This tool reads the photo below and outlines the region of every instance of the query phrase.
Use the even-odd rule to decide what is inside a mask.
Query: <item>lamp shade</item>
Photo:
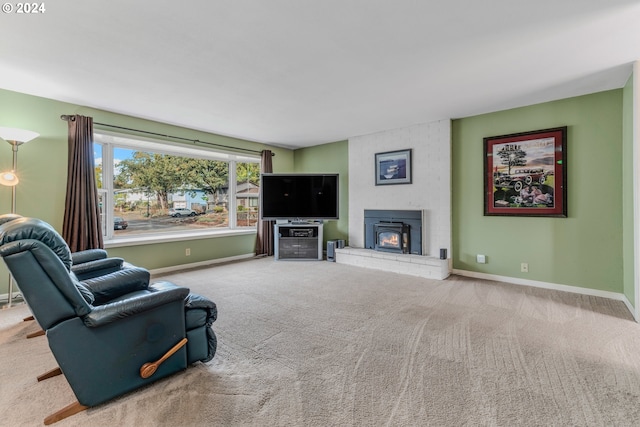
[[[15,171],[6,171],[8,172],[4,172],[0,173],[0,184],[6,186],[14,186],[18,184],[19,180],[17,176],[14,172]]]
[[[7,141],[14,141],[22,143],[25,143],[39,136],[39,134],[35,132],[21,129],[14,128],[0,127],[0,138],[1,138]]]

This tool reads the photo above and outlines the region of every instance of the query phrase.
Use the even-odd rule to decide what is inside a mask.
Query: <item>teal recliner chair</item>
[[[49,345],[59,366],[59,372],[65,376],[77,398],[76,402],[45,418],[45,424],[50,424],[184,369],[191,363],[212,360],[216,349],[216,338],[210,326],[217,318],[216,305],[206,298],[190,293],[189,289],[164,281],[149,284],[149,272],[139,268],[131,268],[79,282],[71,271],[72,257],[68,247],[61,237],[49,224],[34,218],[20,218],[0,225],[0,254],[17,283],[35,319],[46,332]]]

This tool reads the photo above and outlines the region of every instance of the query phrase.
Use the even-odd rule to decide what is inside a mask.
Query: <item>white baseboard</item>
[[[176,271],[189,269],[203,267],[211,265],[246,259],[253,258],[257,255],[253,253],[235,256],[209,260],[187,264],[178,265],[155,269],[149,270],[152,275],[157,274],[162,274]]]
[[[555,290],[586,295],[606,298],[623,302],[637,323],[639,319],[636,317],[634,308],[625,295],[621,293],[579,287],[525,279],[509,277],[470,271],[465,270],[453,269],[452,273],[463,276],[496,281],[519,285]]]

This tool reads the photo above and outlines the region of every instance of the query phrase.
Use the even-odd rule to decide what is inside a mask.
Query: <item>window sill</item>
[[[130,246],[146,245],[162,243],[193,240],[245,235],[256,234],[257,230],[254,228],[249,228],[245,229],[230,229],[207,231],[166,233],[160,234],[137,235],[129,237],[120,237],[104,241],[104,249]]]

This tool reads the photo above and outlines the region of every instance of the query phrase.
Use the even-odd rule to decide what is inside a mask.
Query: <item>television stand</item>
[[[323,224],[320,222],[310,222],[306,223],[274,224],[274,256],[276,260],[323,260]]]

